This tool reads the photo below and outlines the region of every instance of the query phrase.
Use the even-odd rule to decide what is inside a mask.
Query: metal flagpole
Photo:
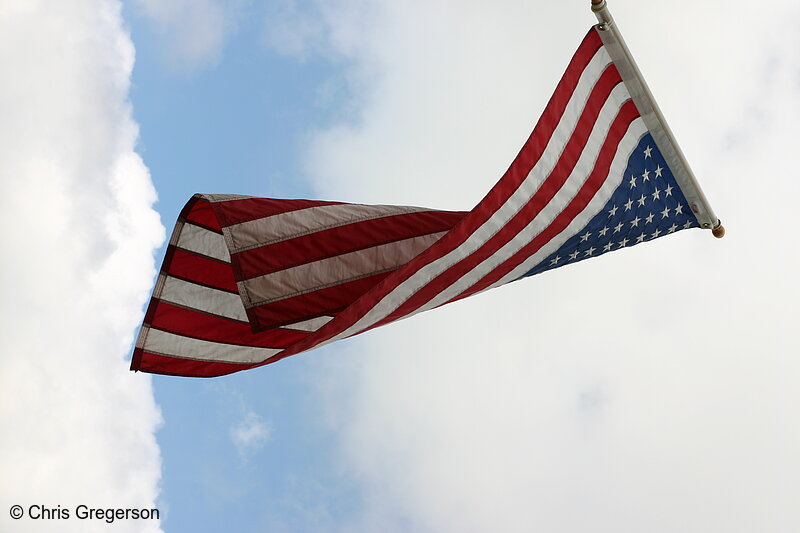
[[[726,232],[714,213],[675,138],[657,104],[607,8],[606,0],[592,0],[592,10],[596,15],[599,22],[597,29],[605,47],[615,64],[644,122],[673,172],[701,226],[706,229],[711,229],[714,236],[721,239]]]

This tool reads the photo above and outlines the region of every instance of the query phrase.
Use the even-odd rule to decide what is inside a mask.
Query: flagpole
[[[591,7],[599,22],[597,28],[603,42],[619,71],[632,97],[656,143],[673,170],[675,177],[685,194],[702,228],[711,229],[714,236],[721,239],[726,231],[713,211],[664,117],[620,33],[607,7],[606,0],[591,0]]]

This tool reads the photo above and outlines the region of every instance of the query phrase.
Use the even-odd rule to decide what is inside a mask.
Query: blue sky
[[[312,184],[303,179],[304,170],[301,163],[310,129],[325,127],[342,103],[335,98],[321,99],[321,87],[342,76],[335,62],[316,57],[301,61],[281,55],[265,43],[266,10],[251,4],[238,13],[236,27],[214,65],[184,69],[162,53],[169,37],[159,35],[152,21],[133,5],[125,13],[138,54],[132,78],[131,100],[140,130],[138,149],[147,162],[160,199],[156,205],[165,225],[173,223],[184,203],[196,192],[249,194],[260,197],[315,198]],[[291,531],[328,530],[351,519],[361,497],[356,483],[337,465],[334,435],[325,423],[314,381],[317,372],[313,358],[301,358],[276,365],[272,372],[234,375],[224,381],[186,380],[155,376],[153,389],[165,420],[158,434],[164,465],[162,503],[169,509],[162,526],[168,531],[231,530],[242,531]],[[247,442],[237,446],[236,427],[256,432]]]
[[[263,195],[274,190],[277,195],[310,194],[310,186],[300,178],[299,164],[304,138],[313,124],[324,124],[331,110],[317,104],[319,85],[337,73],[328,62],[317,60],[300,63],[276,54],[263,43],[264,23],[259,16],[243,17],[217,65],[186,71],[163,54],[165,36],[156,33],[151,22],[132,6],[125,11],[137,49],[137,60],[133,75],[131,95],[136,118],[141,127],[140,150],[145,154],[159,193],[159,208],[163,214],[176,213],[194,191],[210,191],[222,188]]]
[[[586,2],[429,2],[249,0],[93,0],[53,3],[13,0],[0,6],[0,209],[3,232],[0,369],[0,438],[0,531],[126,531],[383,532],[788,531],[799,529],[800,423],[796,411],[799,343],[793,332],[800,313],[800,254],[790,235],[798,187],[791,164],[800,112],[800,42],[792,24],[800,13],[792,2],[680,2],[667,5],[615,0],[609,6],[728,235],[722,242],[699,230],[543,274],[267,367],[207,381],[129,373],[131,347],[176,215],[192,194],[201,192],[470,209],[501,175],[532,128],[570,57],[594,19]],[[11,520],[8,508],[34,506],[159,507],[162,521]]]

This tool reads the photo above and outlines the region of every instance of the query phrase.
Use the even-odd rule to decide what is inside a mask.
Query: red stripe
[[[196,194],[186,205],[181,215],[184,220],[213,231],[221,233],[221,227],[220,222],[210,203],[203,199]]]
[[[501,265],[488,274],[480,281],[451,301],[463,298],[485,289],[510,272],[566,228],[578,214],[583,211],[608,177],[610,167],[617,152],[619,144],[633,121],[640,115],[632,100],[628,100],[621,108],[607,136],[593,170],[587,181],[576,196],[562,213],[540,234]]]
[[[340,205],[342,202],[337,202],[295,199],[249,198],[216,202],[211,204],[216,214],[223,226],[228,226],[296,210],[331,205]]]
[[[410,238],[448,230],[467,213],[439,211],[402,214],[363,221],[336,227],[295,238],[256,248],[233,255],[231,259],[241,276],[240,281],[339,255]]]
[[[284,348],[308,336],[309,332],[281,329],[271,329],[257,333],[253,333],[249,324],[223,318],[191,310],[162,301],[157,301],[153,315],[149,323],[152,327],[179,335],[207,341],[244,346],[249,346],[265,348]]]
[[[238,289],[235,280],[231,264],[201,255],[170,246],[169,254],[171,254],[167,273],[172,276],[206,286],[238,294]]]
[[[616,67],[609,65],[598,80],[590,95],[574,130],[553,170],[535,193],[513,218],[504,225],[477,250],[467,257],[448,268],[415,293],[402,305],[379,323],[383,324],[390,322],[408,314],[422,306],[492,255],[524,229],[558,193],[572,172],[584,149],[602,108],[614,88],[622,81]]]
[[[254,331],[259,331],[321,316],[332,316],[346,307],[389,275],[390,271],[355,280],[266,304],[247,309],[247,315]]]
[[[146,352],[138,347],[134,352],[134,360],[140,361],[139,365],[130,369],[157,374],[190,377],[216,377],[260,366],[260,364],[245,364],[201,361],[167,356]]]
[[[333,320],[308,338],[278,355],[272,360],[277,360],[307,350],[349,328],[398,285],[407,279],[424,266],[440,258],[459,246],[500,207],[527,176],[544,151],[561,118],[583,72],[602,44],[599,36],[594,28],[589,31],[573,57],[566,71],[532,133],[517,156],[501,179],[475,208],[456,225],[449,233],[430,248],[385,279],[373,289],[343,311]]]

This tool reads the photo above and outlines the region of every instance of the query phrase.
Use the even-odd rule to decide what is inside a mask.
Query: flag
[[[535,128],[504,175],[472,211],[444,211],[413,207],[260,198],[231,195],[195,195],[183,208],[175,227],[134,351],[131,368],[154,373],[204,377],[217,376],[271,363],[515,280],[633,246],[689,228],[709,227],[715,220],[666,130],[609,32],[593,26],[579,46]]]

